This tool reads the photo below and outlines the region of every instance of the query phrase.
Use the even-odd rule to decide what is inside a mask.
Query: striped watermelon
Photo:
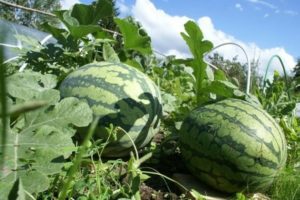
[[[270,115],[262,109],[258,108],[247,102],[235,99],[227,99],[219,102],[201,107],[192,111],[182,124],[180,138],[180,144],[182,155],[187,167],[193,175],[214,188],[221,191],[230,193],[245,190],[253,192],[262,191],[266,189],[272,182],[274,178],[285,164],[287,156],[287,144],[282,130]]]
[[[100,116],[99,125],[94,135],[94,139],[102,139],[106,140],[108,137],[108,131],[103,127],[107,127],[111,124],[118,126],[128,132],[138,148],[146,145],[151,140],[153,136],[158,130],[160,122],[160,117],[162,113],[162,106],[160,92],[154,82],[141,72],[130,66],[119,63],[100,62],[86,65],[68,75],[60,85],[60,89],[62,97],[68,97],[72,96],[86,100],[91,107],[95,116]],[[104,156],[117,157],[127,155],[132,149],[132,143],[127,135],[122,131],[117,132],[117,140],[110,143],[105,149],[103,153]]]

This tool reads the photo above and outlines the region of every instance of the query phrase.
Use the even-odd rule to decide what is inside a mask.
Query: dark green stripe
[[[193,137],[193,134],[197,134],[198,136],[202,133],[203,134],[207,134],[207,131],[211,131],[212,130],[208,130],[216,124],[212,121],[210,125],[209,123],[203,124],[200,119],[195,118],[198,116],[189,116],[184,122],[182,127],[183,131],[181,131],[183,135],[181,136],[184,137]],[[205,113],[208,112],[212,112],[222,116],[224,118],[231,122],[236,126],[242,129],[248,136],[253,137],[258,141],[259,141],[265,145],[270,149],[273,154],[277,155],[278,153],[273,147],[270,143],[266,143],[263,139],[257,137],[256,135],[256,131],[252,129],[249,128],[240,122],[236,120],[235,119],[235,118],[230,116],[225,113],[215,110],[209,109],[203,106],[199,112],[205,119]],[[210,134],[214,134],[215,138],[219,138],[217,134],[219,130],[214,130],[215,133],[209,132]],[[242,141],[234,141],[230,136],[229,138],[233,144],[239,142],[244,142]],[[193,128],[199,131],[198,133],[191,133]],[[280,158],[276,156],[277,159],[280,164],[282,158]],[[237,151],[241,151],[241,149],[236,148]],[[193,138],[194,142],[195,138]],[[224,137],[223,135],[222,140]],[[222,144],[221,141],[220,144]],[[245,150],[244,148],[243,151]]]
[[[213,137],[213,139],[209,145],[212,146],[215,144],[216,146],[215,150],[219,149],[220,152],[214,152],[215,156],[216,157],[221,156],[223,160],[224,158],[221,151],[222,149],[222,145],[226,144],[232,148],[234,150],[238,152],[244,157],[246,157],[254,160],[254,166],[255,164],[259,164],[260,166],[275,169],[279,168],[278,167],[278,163],[275,163],[265,158],[257,157],[255,157],[251,155],[247,152],[244,150],[246,149],[244,145],[237,142],[242,142],[240,141],[235,141],[229,136],[224,136],[221,138],[217,137],[217,132]],[[189,134],[186,136],[181,136],[186,138],[185,139],[181,139],[181,142],[184,147],[187,148],[193,149],[198,156],[202,156],[204,152],[200,152],[200,146],[203,146],[201,141],[197,138],[192,137],[197,134],[198,136],[202,134],[207,134],[207,131],[214,132],[212,131],[218,132],[218,130],[208,130],[212,128],[210,124],[196,125],[190,127],[192,128],[186,132]],[[193,141],[198,144],[198,146],[188,147],[189,146],[193,146],[189,143],[184,142],[189,141],[187,142]],[[191,133],[191,129],[195,129],[194,128],[200,131],[196,133],[192,132]],[[221,163],[224,164],[231,161],[225,160]],[[213,161],[214,159],[215,158],[206,157]],[[210,153],[210,152],[207,148],[207,152]],[[222,162],[219,159],[218,162]],[[203,141],[206,142],[210,142],[208,141]]]
[[[284,135],[281,129],[274,119],[264,110],[256,107],[250,103],[248,102],[236,99],[228,99],[221,102],[224,102],[222,103],[230,102],[234,104],[237,102],[239,102],[246,105],[247,106],[252,107],[250,108],[259,112],[259,113],[265,117],[269,121],[273,124],[273,126],[277,131],[278,132],[281,139],[281,147],[285,148],[284,147],[286,146],[285,141]],[[236,108],[240,109],[242,108],[238,107],[232,105],[230,106]],[[271,131],[273,138],[277,139],[274,137],[274,136],[272,132]],[[264,126],[264,123],[260,123],[263,124]],[[280,145],[278,143],[276,144]],[[275,141],[278,142],[277,140]]]
[[[256,107],[248,102],[243,101],[241,100],[237,100],[248,105],[259,112],[264,116],[271,122],[272,122],[272,123],[279,134],[281,139],[281,146],[282,148],[286,147],[285,138],[283,133],[280,127],[277,123],[272,117],[272,116],[268,114],[265,110],[256,108]],[[233,103],[235,102],[233,101],[232,101]]]
[[[245,189],[254,192],[252,191],[257,191],[263,189],[269,185],[271,184],[274,179],[275,176],[266,178],[267,177],[253,177],[249,180],[241,178],[237,179],[232,179],[222,176],[215,175],[211,173],[205,171],[196,167],[197,168],[188,167],[194,174],[194,175],[200,179],[208,181],[206,177],[204,176],[207,176],[214,180],[217,184],[209,184],[213,187],[218,190],[224,191],[227,192],[238,192]],[[220,179],[220,178],[225,180],[230,184],[229,188],[225,186],[224,187],[224,182],[218,180]]]
[[[146,93],[140,94],[142,95],[138,97],[141,99],[145,99],[150,101],[150,104],[146,105],[144,105],[144,106],[150,115],[148,120],[146,124],[148,125],[145,127],[151,126],[151,124],[153,124],[155,129],[158,125],[162,114],[162,104],[160,101],[160,93],[157,88],[157,87],[153,81],[146,76],[145,74],[145,77],[139,76],[139,74],[137,73],[132,73],[133,76],[139,84],[144,92]],[[151,94],[152,92],[149,85],[145,80],[146,79],[148,79],[148,82],[152,83],[152,85],[156,94]],[[154,123],[153,121],[157,115],[158,117]],[[142,74],[143,76],[144,76],[144,74]],[[143,135],[140,136],[143,137]]]
[[[103,79],[94,77],[95,76],[78,76],[80,77],[76,77],[66,78],[62,84],[61,85],[60,90],[64,90],[65,88],[70,90],[75,87],[87,87],[91,86],[98,87],[104,90],[106,90],[112,93],[121,98],[123,97],[127,97],[128,96],[123,89],[124,87],[124,85],[120,85],[108,83]]]
[[[284,152],[285,150],[285,143],[284,145],[285,139],[281,137],[283,136],[283,135],[281,130],[278,130],[279,127],[278,126],[272,117],[267,114],[264,110],[258,109],[256,107],[249,103],[241,100],[233,100],[227,99],[229,100],[225,100],[218,103],[217,104],[223,106],[225,111],[225,107],[229,107],[237,110],[240,112],[242,112],[249,116],[250,116],[255,120],[259,122],[264,128],[274,139],[273,141],[275,141],[277,146],[278,146],[279,152],[275,152],[277,151],[273,148],[271,148],[272,151],[279,161],[280,162],[282,162],[283,161],[285,156],[281,154],[283,150]],[[281,139],[281,141],[278,141],[278,140],[272,131],[272,127],[266,126],[263,119],[262,121],[258,116],[253,113],[251,114],[246,110],[241,107],[240,107],[233,105],[226,104],[227,101],[233,103],[239,102],[242,103],[247,106],[247,104],[250,108],[250,110],[252,109],[257,111],[261,114],[271,122],[273,126],[273,128],[275,128]],[[269,148],[271,147],[270,143],[269,145],[265,145],[268,146]],[[219,110],[213,109],[214,110],[217,112]],[[281,146],[279,143],[277,142],[281,142]]]
[[[162,104],[160,101],[160,93],[156,90],[157,86],[150,80],[153,84],[153,87],[156,92],[157,92],[154,97],[153,94],[145,93],[139,98],[144,99],[146,99],[150,101],[150,106],[152,107],[148,110],[152,112],[150,113],[154,113],[157,115],[151,115],[151,119],[149,120],[153,121],[155,116],[158,116],[157,120],[154,123],[154,127],[157,127],[159,123],[160,119],[162,115]],[[143,83],[144,81],[139,84],[141,85],[143,90],[146,91],[151,91],[151,90],[148,84]]]
[[[209,156],[202,152],[199,152],[197,148],[193,147],[192,148],[190,144],[187,144],[181,143],[181,147],[182,151],[185,151],[185,149],[188,151],[192,152],[193,157],[195,156],[200,158],[204,158],[209,160],[214,163],[216,164],[214,165],[224,166],[232,170],[232,173],[235,174],[235,173],[242,174],[249,176],[249,175],[254,176],[261,177],[270,176],[274,176],[276,173],[277,167],[273,168],[268,167],[270,166],[264,165],[264,166],[259,163],[255,162],[255,164],[258,164],[263,167],[268,168],[272,171],[267,174],[261,174],[259,170],[252,172],[254,171],[249,171],[240,169],[239,166],[230,160],[226,160],[226,158],[221,155],[213,157]],[[214,166],[213,164],[210,173],[213,174]],[[203,169],[203,166],[193,166],[201,169]],[[240,157],[246,157],[249,155],[243,155]],[[226,174],[225,171],[224,172],[220,172],[220,174],[224,173],[224,175]],[[270,161],[271,165],[273,165],[272,161],[271,163]],[[250,169],[253,166],[249,166]]]
[[[110,92],[120,97],[126,97],[129,95],[125,93],[124,88],[125,87],[124,82],[120,82],[120,84],[114,84],[106,82],[104,78],[98,77],[91,75],[86,75],[84,76],[71,76],[66,78],[61,85],[61,89],[67,88],[80,87],[84,87],[93,86],[101,88]],[[153,92],[149,89],[149,87],[145,82],[145,78],[148,78],[145,76],[144,78],[139,76],[138,76],[136,72],[134,72],[130,74],[120,74],[115,77],[121,78],[125,81],[132,81],[132,80],[136,81],[143,90],[145,93],[149,93]],[[152,94],[158,97],[159,93],[155,94]],[[112,70],[112,72],[116,72],[113,69]],[[152,110],[157,110],[153,108]]]
[[[280,148],[279,146],[279,151],[277,152],[272,143],[272,142],[269,143],[265,142],[263,138],[259,138],[256,133],[256,129],[252,129],[245,125],[241,122],[237,120],[236,119],[235,117],[231,117],[231,116],[225,113],[214,109],[210,109],[206,108],[203,107],[203,111],[206,112],[214,112],[226,119],[230,122],[242,129],[244,133],[251,137],[255,138],[255,140],[263,144],[267,147],[269,148],[269,149],[272,153],[277,158],[278,162],[281,162],[282,158],[281,159]],[[198,119],[196,122],[200,123],[199,122]],[[268,131],[267,128],[266,130]],[[242,142],[241,140],[240,142]]]
[[[86,99],[91,106],[95,106],[99,105],[115,110],[119,109],[118,104],[121,102],[131,108],[136,108],[140,110],[143,115],[137,117],[137,113],[120,112],[102,117],[99,123],[103,125],[108,125],[109,122],[120,126],[128,132],[136,120],[141,118],[146,114],[150,114],[144,126],[141,127],[135,127],[136,131],[139,128],[141,133],[136,139],[137,143],[143,144],[148,138],[148,132],[151,126],[157,127],[159,123],[160,118],[157,118],[154,123],[154,120],[157,115],[161,116],[162,108],[160,100],[160,94],[153,82],[153,91],[148,84],[152,81],[145,75],[131,67],[122,64],[114,65],[110,64],[104,65],[91,64],[79,69],[82,71],[87,71],[92,68],[111,67],[111,69],[104,69],[108,77],[110,72],[119,73],[113,77],[117,77],[125,81],[118,84],[106,83],[105,78],[96,76],[91,73],[90,75],[80,75],[80,71],[70,75],[62,82],[61,87],[62,95],[70,93],[70,95],[83,99]],[[75,94],[71,91],[73,88],[88,87],[91,86],[98,87],[115,95],[121,100],[115,104],[110,104],[103,102],[100,100],[93,99],[88,96],[83,97],[79,94]],[[124,89],[126,81],[135,82],[144,92],[140,94],[139,99],[143,99],[149,101],[149,104],[143,104],[142,102],[138,102],[128,97],[129,94],[126,93]],[[132,119],[131,125],[122,123],[121,118]],[[116,71],[116,67],[123,67],[129,74]],[[157,94],[150,94],[153,92]],[[144,80],[148,80],[148,82]]]

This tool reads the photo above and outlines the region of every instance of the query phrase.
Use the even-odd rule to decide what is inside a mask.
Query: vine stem
[[[218,67],[217,67],[206,60],[208,55],[215,50],[223,46],[228,45],[233,45],[238,47],[242,50],[245,55],[248,67],[247,77],[246,94],[249,94],[250,92],[250,88],[251,72],[251,67],[250,62],[248,56],[248,55],[245,50],[242,46],[236,43],[232,42],[225,42],[227,43],[223,43],[216,46],[208,52],[204,54],[204,59],[203,59],[206,64],[215,69],[218,69]]]

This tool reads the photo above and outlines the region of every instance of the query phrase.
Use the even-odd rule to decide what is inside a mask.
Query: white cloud
[[[214,46],[227,42],[234,42],[240,45],[244,48],[248,55],[249,59],[259,59],[260,66],[258,70],[260,74],[264,74],[267,64],[270,58],[275,54],[280,56],[283,60],[286,66],[288,71],[292,70],[296,63],[295,59],[291,55],[286,52],[284,48],[280,47],[269,48],[264,50],[254,43],[246,43],[237,39],[236,38],[221,31],[216,29],[213,24],[212,20],[208,17],[203,17],[198,20],[198,23],[206,39],[207,39],[213,42]],[[246,62],[246,60],[242,50],[234,46],[224,46],[217,51],[227,58],[232,58],[237,55],[241,62]],[[279,62],[275,61],[271,65],[269,70],[271,71],[277,70],[282,73],[282,70]]]
[[[225,42],[234,42],[240,45],[244,48],[248,55],[249,59],[258,59],[260,64],[258,70],[260,74],[264,74],[265,70],[270,58],[274,55],[277,55],[281,57],[289,74],[293,68],[296,64],[295,58],[291,55],[282,47],[264,48],[266,49],[260,48],[256,43],[247,43],[242,41],[215,28],[210,18],[208,17],[203,17],[198,20],[198,23],[202,30],[205,37],[209,40],[213,42],[214,46],[218,45]],[[231,58],[237,55],[239,56],[239,61],[246,62],[245,56],[243,54],[241,50],[235,47],[231,47],[222,47],[221,52],[226,58]],[[269,75],[271,75],[274,70],[276,70],[282,73],[283,71],[281,66],[278,60],[274,60],[270,66]]]
[[[278,7],[273,4],[266,2],[268,1],[258,0],[247,0],[250,2],[256,4],[258,4],[268,7],[268,8],[276,10],[277,8]]]
[[[265,18],[269,17],[269,14],[268,13],[264,14],[263,18],[264,17]]]
[[[237,3],[235,4],[235,8],[239,10],[239,11],[243,11],[243,6],[242,8],[241,4]]]
[[[62,0],[60,1],[62,8],[63,9],[67,9],[71,8],[74,4],[79,3],[81,2],[78,0]]]
[[[261,8],[259,7],[257,7],[257,5],[261,5],[265,7],[269,8],[273,10],[275,14],[283,13],[284,14],[292,16],[297,16],[299,13],[297,11],[291,10],[280,10],[276,5],[266,2],[268,1],[260,0],[246,0],[249,2],[253,4],[255,9],[257,10],[261,10]],[[264,17],[264,18],[269,17],[269,14],[265,14]]]
[[[283,13],[289,15],[294,16],[298,15],[298,12],[291,10],[286,10],[282,12],[285,12]]]
[[[189,20],[191,20],[190,18],[183,16],[173,16],[169,15],[162,10],[156,8],[153,3],[148,0],[136,0],[136,2],[132,9],[132,13],[135,18],[142,23],[143,26],[151,37],[154,48],[161,52],[166,54],[172,52],[178,52],[175,54],[179,55],[188,55],[189,51],[185,43],[181,37],[180,32],[184,32],[184,23]]]
[[[150,0],[137,0],[132,8],[132,14],[143,26],[151,37],[153,46],[156,50],[167,55],[176,55],[182,57],[189,57],[190,55],[188,48],[181,36],[180,33],[184,31],[184,24],[191,19],[185,16],[172,16],[162,10],[156,8]],[[289,54],[285,50],[283,47],[278,47],[263,49],[254,43],[248,43],[241,41],[230,35],[222,31],[215,28],[211,18],[206,16],[198,19],[197,22],[203,32],[205,39],[212,41],[215,46],[225,42],[234,42],[242,46],[247,53],[250,59],[254,58],[259,59],[260,64],[259,68],[259,72],[263,74],[269,59],[275,54],[279,55],[283,60],[288,70],[290,70],[295,66],[296,62],[294,58]],[[234,46],[226,46],[219,49],[218,51],[227,58],[231,58],[237,55],[241,62],[247,62],[241,50]],[[275,69],[281,72],[281,67],[277,61],[274,61],[270,68],[271,73]]]

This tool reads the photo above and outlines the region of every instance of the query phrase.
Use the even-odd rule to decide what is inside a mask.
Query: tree
[[[224,71],[228,79],[233,83],[238,86],[240,90],[245,91],[247,84],[247,76],[248,70],[247,63],[242,63],[238,61],[238,57],[236,56],[231,59],[233,60],[226,59],[218,53],[214,53],[213,55],[209,57],[210,62],[215,66]],[[250,85],[251,91],[255,90],[256,87],[258,87],[262,80],[262,77],[258,75],[258,64],[259,64],[258,60],[252,60],[250,64],[251,66],[251,80]]]
[[[220,69],[224,71],[227,76],[228,79],[235,84],[242,90],[244,90],[246,87],[246,82],[247,82],[246,78],[246,74],[245,70],[246,68],[244,63],[244,65],[237,61],[237,57],[235,57],[231,60],[225,59],[224,57],[217,53],[215,53],[210,57],[209,58],[211,63]]]
[[[42,30],[41,24],[42,24],[47,21],[53,24],[57,24],[58,23],[58,19],[54,17],[47,15],[31,11],[26,10],[19,8],[11,6],[9,6],[3,3],[0,3],[0,19],[5,19],[9,21],[15,22],[15,23]],[[7,0],[7,2],[8,2],[22,6],[51,13],[55,10],[57,10],[61,8],[60,1],[58,0]]]
[[[293,70],[294,74],[294,78],[300,78],[300,57],[297,61],[297,63]]]
[[[295,86],[295,91],[293,92],[297,93],[298,96],[300,96],[300,57],[297,61],[297,63],[293,70],[294,74],[293,79],[293,83]]]

